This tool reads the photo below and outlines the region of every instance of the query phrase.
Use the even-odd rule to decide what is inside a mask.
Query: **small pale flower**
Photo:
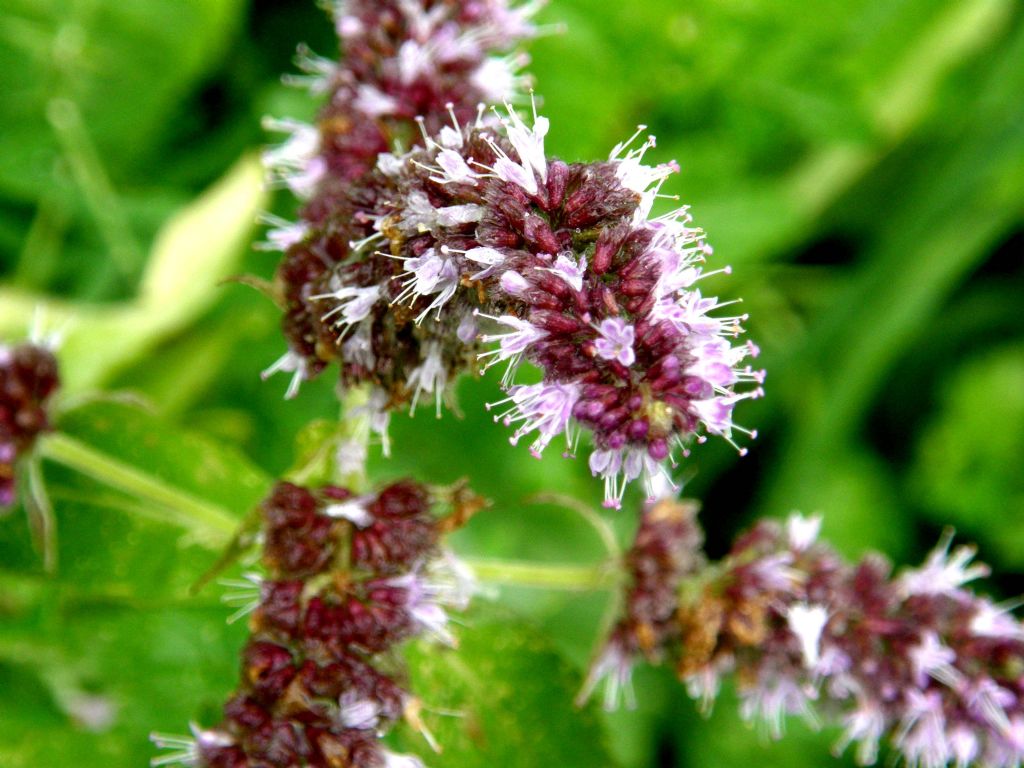
[[[290,248],[306,239],[309,234],[309,225],[302,221],[290,222],[275,216],[267,216],[260,218],[265,223],[269,224],[273,227],[267,230],[265,242],[258,243],[254,246],[260,250],[269,250],[285,252]]]
[[[380,720],[380,705],[375,701],[362,697],[356,690],[348,690],[341,694],[339,700],[338,721],[346,728],[365,730],[376,728]]]
[[[496,160],[493,167],[493,173],[504,181],[516,184],[532,195],[536,195],[538,191],[537,181],[532,173],[528,168],[516,163],[502,153]]]
[[[394,177],[398,175],[405,167],[406,161],[405,157],[400,157],[388,152],[383,152],[378,155],[376,167],[382,173],[387,176]]]
[[[406,40],[398,50],[397,62],[402,84],[409,85],[419,77],[429,73],[432,68],[433,60],[431,49],[413,40]]]
[[[381,296],[381,286],[376,285],[365,287],[346,286],[344,285],[332,292],[312,297],[319,300],[325,300],[329,299],[339,302],[335,307],[322,316],[321,320],[326,320],[336,315],[338,316],[332,323],[349,327],[365,319]]]
[[[979,756],[980,746],[979,740],[974,732],[966,726],[953,726],[948,735],[949,746],[953,757],[956,761],[956,768],[970,768]]]
[[[383,762],[383,768],[426,768],[424,763],[417,757],[413,755],[396,753],[386,749],[381,752]]]
[[[951,687],[956,687],[962,679],[962,674],[952,665],[956,660],[956,653],[950,648],[942,644],[937,634],[930,631],[922,635],[920,643],[912,648],[909,653],[909,657],[914,669],[917,684],[923,688],[926,684],[929,676]]]
[[[499,361],[508,360],[523,354],[527,348],[548,335],[545,330],[538,328],[528,321],[509,315],[494,317],[476,313],[480,316],[487,317],[502,325],[509,327],[512,331],[502,334],[486,334],[481,337],[482,341],[486,343],[497,341],[500,345],[498,349],[479,354],[480,358],[493,356],[494,360],[488,362],[487,367]]]
[[[470,345],[476,340],[479,330],[476,318],[471,312],[467,312],[462,318],[457,326],[456,333],[457,338],[464,344]]]
[[[485,269],[472,275],[470,279],[479,280],[489,276],[506,260],[506,255],[493,248],[485,247],[478,247],[470,249],[465,252],[465,258],[473,262],[484,265]]]
[[[879,743],[887,728],[887,720],[884,712],[873,699],[863,698],[858,700],[858,705],[843,718],[844,732],[836,746],[835,751],[840,754],[851,743],[857,742],[856,760],[861,765],[870,765],[876,763],[879,747]]]
[[[373,85],[367,84],[361,84],[357,90],[357,96],[353,102],[353,106],[371,118],[375,118],[389,114],[393,114],[399,111],[400,105],[395,98],[384,93]]]
[[[369,527],[373,522],[373,517],[367,507],[367,499],[355,498],[326,506],[323,513],[334,518],[347,520],[358,528],[363,529]]]
[[[453,205],[436,209],[436,220],[439,225],[443,227],[456,227],[463,224],[479,222],[486,210],[481,206],[476,204],[465,204],[463,205]]]
[[[774,592],[783,593],[792,591],[799,580],[799,574],[793,567],[793,555],[789,552],[778,552],[759,558],[748,566],[750,575],[759,588],[770,593]]]
[[[435,297],[417,317],[415,322],[420,323],[432,311],[439,311],[451,299],[458,287],[458,270],[453,260],[442,256],[434,249],[428,249],[422,256],[406,259],[406,274],[410,276],[403,285],[403,290],[391,303],[413,302],[418,296],[436,295]]]
[[[440,343],[431,341],[425,348],[425,356],[423,362],[412,371],[409,376],[409,386],[413,393],[411,412],[415,409],[421,394],[434,394],[436,405],[436,415],[440,419],[442,398],[447,378],[447,370],[442,357],[442,352]]]
[[[941,695],[935,691],[922,692],[912,689],[907,692],[907,712],[895,741],[909,764],[926,768],[943,768],[950,761],[951,749],[947,733],[947,724],[943,712]]]
[[[1024,641],[1024,629],[1011,613],[1009,608],[997,605],[988,600],[979,600],[969,626],[971,633],[981,637],[1009,637],[1019,641]]]
[[[427,573],[411,572],[402,576],[384,581],[387,585],[404,591],[406,598],[405,608],[419,629],[440,642],[453,647],[457,644],[454,636],[448,627],[449,619],[446,608],[453,605],[449,599],[452,594],[452,586],[447,580],[434,582]]]
[[[599,337],[594,343],[595,350],[600,357],[607,360],[614,360],[627,367],[633,364],[635,360],[635,354],[633,346],[635,338],[634,327],[620,318],[612,318],[603,319],[598,328]]]
[[[740,707],[741,717],[748,721],[759,720],[765,724],[771,737],[777,739],[783,735],[785,717],[792,715],[800,715],[812,722],[814,718],[811,707],[814,692],[788,677],[765,674],[755,685],[741,691],[742,701]]]
[[[297,395],[302,382],[308,379],[307,359],[290,350],[261,373],[261,378],[265,380],[279,372],[289,372],[293,374],[285,394],[285,399],[292,399]]]
[[[451,149],[442,149],[436,159],[441,172],[431,178],[439,183],[445,184],[452,183],[464,183],[475,184],[478,174],[471,169],[463,158],[461,154]]]
[[[532,128],[527,127],[523,120],[515,111],[506,105],[508,110],[508,120],[505,124],[507,137],[515,149],[524,168],[531,174],[535,173],[543,183],[547,181],[548,162],[545,154],[544,139],[549,130],[549,120],[544,116],[539,117],[535,115]]]
[[[578,291],[582,290],[582,283],[586,270],[587,264],[585,256],[581,256],[577,262],[570,255],[562,253],[557,256],[554,266],[549,268],[545,268],[545,270],[554,274],[559,277],[569,285],[573,290]]]
[[[807,668],[813,670],[818,664],[820,657],[822,633],[828,621],[829,611],[822,605],[809,605],[805,603],[796,603],[788,607],[786,614],[787,622],[790,630],[799,640],[804,663]]]
[[[539,435],[530,448],[531,454],[538,458],[553,438],[567,431],[573,408],[579,397],[579,389],[577,385],[541,384],[514,386],[509,391],[509,398],[500,402],[510,402],[514,405],[507,413],[497,416],[494,420],[501,420],[508,426],[522,421],[510,439],[514,446],[522,436],[537,431]]]
[[[522,298],[530,288],[530,284],[522,275],[514,271],[508,270],[503,272],[500,278],[500,286],[505,293]]]
[[[986,722],[999,732],[1005,733],[1010,731],[1011,725],[1006,711],[1017,703],[1017,696],[1009,690],[999,685],[989,678],[982,678],[972,684],[965,693],[968,709],[974,714]]]
[[[342,347],[343,359],[347,361],[362,366],[370,371],[374,366],[376,358],[373,351],[373,341],[371,335],[371,323],[365,322],[356,326],[356,331],[343,341]]]
[[[481,64],[470,76],[470,82],[483,94],[487,101],[494,103],[503,101],[508,99],[521,90],[528,84],[529,78],[518,74],[524,63],[524,57],[514,54],[504,57],[491,57],[484,60]]]
[[[276,179],[283,181],[298,198],[307,199],[312,195],[326,170],[326,163],[318,154],[320,146],[320,133],[316,127],[298,121],[266,119],[263,126],[268,130],[290,133],[289,138],[282,144],[263,152],[263,163]]]
[[[592,665],[581,690],[577,697],[577,704],[581,704],[589,699],[597,687],[604,682],[603,708],[607,711],[615,711],[623,700],[626,707],[632,709],[636,707],[636,699],[632,678],[635,661],[632,654],[619,643],[614,640],[607,644],[599,657]]]
[[[955,592],[964,584],[976,579],[987,576],[989,572],[988,567],[982,564],[969,565],[976,552],[972,546],[960,546],[950,554],[949,549],[953,535],[949,532],[931,552],[922,568],[906,571],[901,580],[901,587],[907,595],[919,594],[930,595]]]
[[[822,522],[822,516],[817,514],[806,517],[798,513],[793,513],[787,520],[786,528],[789,545],[795,552],[802,552],[808,549],[818,538]]]

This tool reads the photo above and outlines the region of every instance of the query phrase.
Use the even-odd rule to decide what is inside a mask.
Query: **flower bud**
[[[31,449],[40,433],[50,429],[47,405],[59,385],[57,362],[51,351],[41,346],[27,343],[12,347],[0,344],[0,509],[14,503],[16,494],[16,463]]]

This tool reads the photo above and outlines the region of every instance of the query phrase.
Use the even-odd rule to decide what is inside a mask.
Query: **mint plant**
[[[38,555],[6,544],[0,617],[14,629],[0,644],[0,680],[10,665],[26,665],[76,731],[102,736],[120,720],[160,748],[151,765],[370,768],[491,764],[613,764],[623,759],[615,711],[649,707],[670,680],[708,716],[718,698],[737,697],[739,716],[776,740],[798,719],[826,732],[836,758],[874,765],[888,753],[914,766],[1018,766],[1024,754],[1024,633],[1012,606],[975,594],[967,585],[990,572],[947,531],[919,568],[896,570],[880,555],[845,556],[820,537],[823,516],[760,519],[738,537],[691,497],[694,468],[717,461],[712,436],[743,457],[757,433],[733,421],[736,406],[764,395],[758,345],[741,340],[750,317],[707,295],[728,284],[704,233],[665,190],[681,167],[674,161],[646,164],[658,148],[643,126],[599,161],[564,161],[548,154],[557,106],[536,95],[521,45],[553,30],[535,21],[539,3],[342,0],[327,7],[341,55],[324,58],[300,47],[297,74],[286,76],[318,104],[312,122],[276,116],[263,124],[286,139],[263,152],[267,189],[288,188],[300,201],[295,220],[267,212],[251,157],[162,232],[134,296],[103,307],[14,297],[0,313],[22,318],[30,307],[61,332],[45,347],[17,339],[0,348],[0,506],[24,505],[28,514],[2,523],[17,543],[27,519]],[[137,362],[200,317],[215,331],[252,321],[280,348],[270,325],[280,315],[285,352],[263,364],[264,391],[284,390],[278,409],[319,417],[299,431],[292,465],[267,471],[208,436],[168,434],[170,423],[123,392],[99,392],[123,370],[152,392],[162,388]],[[427,460],[407,479],[415,443],[428,444],[435,422],[421,413],[409,423],[394,414],[460,411],[458,394],[489,389],[503,394],[472,395],[499,425],[479,431],[480,444],[527,441],[537,460],[553,442],[590,474],[608,512],[568,496],[543,497],[597,533],[608,559],[580,565],[572,539],[563,546],[555,523],[529,534],[569,563],[502,559],[502,541],[475,555],[476,513],[493,504],[468,488],[500,474],[504,453],[453,485]],[[566,636],[518,624],[508,586],[612,594],[588,664],[566,668],[556,649]],[[282,253],[272,278],[235,276],[276,304],[212,307],[211,290],[257,211],[270,226],[257,250]],[[168,664],[142,681],[150,707],[126,711],[107,682],[121,675],[117,654],[103,649],[114,626],[122,642],[159,605],[152,633],[138,632],[143,652]],[[51,121],[88,175],[88,136],[73,101],[51,103]],[[199,704],[171,695],[206,641],[219,671]],[[82,599],[97,610],[70,637],[41,641],[40,626]],[[164,350],[186,381],[217,345],[178,337]],[[113,208],[96,213],[105,237],[116,242],[126,223]],[[518,499],[498,497],[492,516],[526,515]],[[104,179],[91,178],[95,208],[111,201]],[[465,372],[480,379],[494,365],[503,376],[458,387]],[[168,735],[169,722],[191,723],[191,735]],[[66,764],[75,741],[52,744]],[[218,588],[233,613],[209,602]],[[227,435],[230,418],[206,425]],[[34,563],[53,581],[35,583]],[[10,754],[40,754],[33,742]],[[173,383],[157,402],[175,402]],[[168,547],[168,525],[183,535]]]

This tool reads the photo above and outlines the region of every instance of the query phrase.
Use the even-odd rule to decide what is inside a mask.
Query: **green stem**
[[[361,454],[362,460],[358,467],[349,467],[347,473],[343,472],[347,468],[336,465],[337,479],[340,484],[360,491],[365,490],[367,483],[366,458],[371,432],[371,418],[368,406],[370,391],[369,386],[359,386],[349,390],[343,398],[339,418],[343,425],[341,441],[336,449],[340,453],[344,451]]]
[[[614,589],[619,583],[619,575],[616,570],[605,565],[593,566],[537,563],[521,561],[471,558],[464,558],[464,562],[469,566],[480,581],[502,585],[566,590],[573,591],[602,591]]]
[[[47,118],[63,150],[65,159],[89,209],[115,266],[123,273],[129,273],[140,261],[141,250],[120,199],[114,189],[89,134],[78,106],[71,99],[55,98],[47,104]]]
[[[223,545],[238,530],[239,520],[223,508],[200,499],[151,475],[64,434],[54,433],[46,436],[40,441],[38,450],[42,457],[71,469],[115,489],[171,511],[177,523],[189,529],[208,546],[215,548]],[[608,562],[596,566],[536,563],[508,560],[469,558],[465,561],[481,581],[501,585],[580,591],[612,590],[618,586],[620,580],[619,571]]]
[[[28,494],[25,501],[31,529],[39,550],[42,554],[45,573],[52,574],[56,572],[58,551],[56,536],[56,526],[53,508],[46,490],[38,457],[32,456],[28,463]]]
[[[178,523],[221,544],[233,535],[238,526],[239,520],[225,509],[198,498],[183,490],[175,487],[158,478],[63,434],[56,433],[45,436],[39,443],[40,456],[78,472],[110,487],[173,511]]]
[[[588,524],[594,529],[604,546],[609,557],[613,559],[618,559],[623,555],[613,529],[605,519],[598,514],[588,505],[571,497],[557,493],[539,493],[530,500],[537,503],[558,505],[575,512]]]
[[[328,481],[363,493],[367,488],[366,458],[371,432],[370,414],[366,406],[369,399],[369,387],[359,386],[347,390],[341,402],[341,411],[337,425],[329,439],[324,439],[317,450],[309,456],[305,464],[288,472],[288,479],[300,485],[307,485],[313,482],[322,482],[327,477]],[[340,459],[343,453],[348,459],[348,466],[341,466]]]

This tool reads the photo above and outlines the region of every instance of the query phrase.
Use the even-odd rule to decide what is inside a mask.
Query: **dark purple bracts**
[[[0,509],[14,503],[16,488],[16,464],[19,458],[29,451],[40,433],[50,428],[47,407],[48,400],[59,386],[57,362],[51,351],[38,345],[27,343],[12,347],[0,344]]]

